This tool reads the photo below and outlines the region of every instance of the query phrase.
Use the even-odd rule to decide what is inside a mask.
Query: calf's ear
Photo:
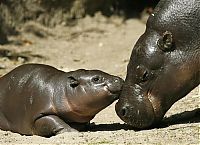
[[[160,49],[165,52],[172,51],[175,49],[173,45],[174,44],[173,40],[173,36],[171,32],[167,31],[165,33],[164,31],[162,38],[159,39],[157,43],[157,44],[159,48]]]
[[[79,82],[75,77],[71,76],[69,77],[68,78],[70,82],[70,86],[73,88],[77,87],[79,84]]]

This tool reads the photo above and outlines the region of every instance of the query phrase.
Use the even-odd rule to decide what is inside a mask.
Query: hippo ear
[[[79,84],[78,80],[71,76],[69,77],[68,77],[70,81],[70,86],[73,88],[77,87]]]
[[[167,52],[165,51],[170,51],[174,50],[173,45],[173,37],[171,32],[167,31],[165,33],[164,31],[162,38],[159,39],[157,43],[158,46],[161,50]]]

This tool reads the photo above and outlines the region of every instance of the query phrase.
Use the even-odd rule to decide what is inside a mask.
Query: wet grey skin
[[[133,127],[142,129],[151,127],[157,124],[161,121],[165,114],[174,103],[188,94],[192,90],[200,84],[200,16],[200,0],[161,0],[156,7],[154,11],[150,16],[147,22],[144,34],[140,36],[133,49],[127,68],[127,73],[124,85],[118,102],[116,105],[116,111],[119,117],[125,122]]]
[[[89,121],[100,111],[118,99],[124,81],[120,77],[114,76],[99,70],[87,70],[81,69],[69,72],[64,72],[48,65],[36,64],[25,64],[16,68],[7,74],[0,78],[0,129],[7,130],[26,135],[36,135],[48,137],[65,132],[78,131],[84,130]]]

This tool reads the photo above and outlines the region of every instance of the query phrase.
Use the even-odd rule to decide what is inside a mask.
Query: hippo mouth
[[[154,122],[160,121],[162,118],[164,113],[162,109],[160,101],[157,99],[156,100],[157,96],[156,98],[151,92],[148,92],[147,95],[147,97],[149,101],[151,104],[153,110],[154,116]]]
[[[113,90],[108,86],[107,85],[104,87],[104,91],[105,89],[107,93],[108,91],[108,95],[113,96],[114,100],[118,100],[119,98],[119,94],[120,96],[121,89],[119,90]]]
[[[149,91],[142,95],[144,97],[139,97],[140,96],[138,93],[138,97],[130,97],[128,98],[133,98],[129,100],[129,101],[125,99],[119,99],[115,107],[117,115],[125,122],[135,128],[142,129],[148,128],[152,126],[161,120],[163,116],[162,108],[159,101],[156,96]],[[128,95],[126,93],[124,94],[122,91],[121,97],[118,98],[123,98],[123,95]]]
[[[160,104],[160,101],[157,99],[156,98],[151,92],[146,92],[148,93],[144,96],[146,99],[146,103],[145,101],[144,108],[142,109],[146,108],[146,112],[143,112],[145,118],[141,119],[141,118],[138,120],[134,120],[136,119],[131,120],[129,121],[131,122],[127,123],[136,128],[143,129],[151,127],[157,124],[163,117],[163,113],[162,108]],[[140,107],[144,107],[142,106],[144,105],[140,106]]]

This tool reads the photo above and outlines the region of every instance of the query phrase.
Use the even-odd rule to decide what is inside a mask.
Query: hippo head
[[[71,120],[77,122],[87,122],[91,120],[98,112],[105,108],[119,98],[119,95],[121,91],[123,82],[125,81],[119,77],[111,75],[99,70],[85,70],[81,69],[73,72],[71,74],[68,78],[69,83],[68,92],[67,90],[68,94],[70,91],[70,95],[68,98],[68,105],[70,106],[71,114]]]
[[[200,29],[194,29],[199,26],[200,21],[199,16],[194,16],[200,13],[188,14],[184,19],[184,15],[188,11],[181,11],[182,7],[179,5],[177,9],[175,4],[180,2],[178,1],[173,1],[174,5],[168,1],[161,0],[154,12],[149,18],[146,26],[146,30],[136,43],[132,51],[131,57],[127,69],[127,74],[118,103],[116,105],[116,111],[119,117],[125,122],[136,128],[146,128],[156,123],[161,120],[169,108],[178,100],[187,94],[200,83],[200,39],[198,35],[200,34]],[[187,17],[191,19],[186,21]],[[170,8],[169,5],[173,5]],[[171,10],[172,14],[169,14]]]

